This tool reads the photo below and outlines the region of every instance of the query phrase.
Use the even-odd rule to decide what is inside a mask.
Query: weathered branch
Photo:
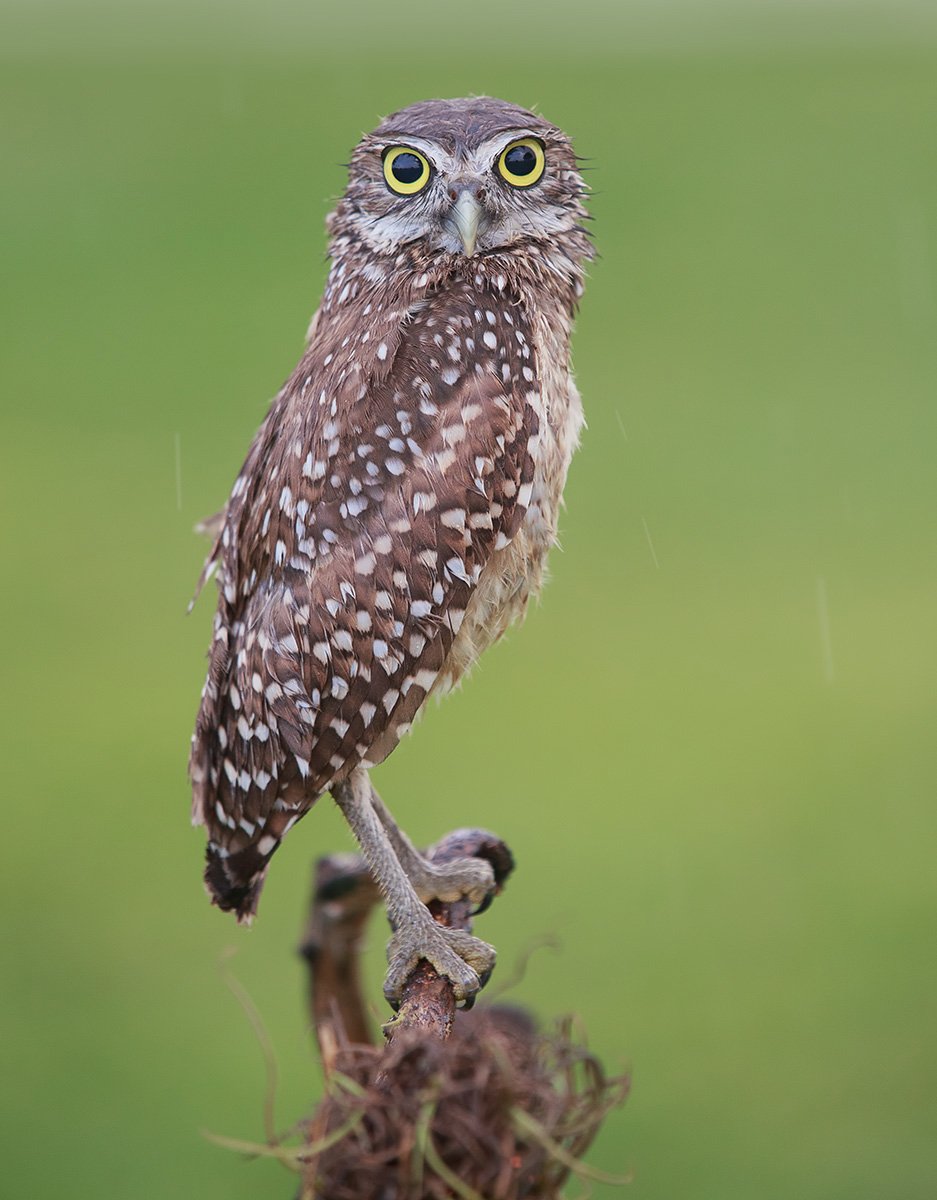
[[[299,950],[309,965],[309,1009],[326,1072],[331,1068],[337,1047],[349,1044],[370,1044],[371,1039],[360,973],[360,952],[367,921],[375,905],[380,902],[380,894],[361,857],[356,855],[334,855],[322,858],[315,864],[311,906],[306,929]]]

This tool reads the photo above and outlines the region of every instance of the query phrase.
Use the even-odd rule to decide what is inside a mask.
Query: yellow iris
[[[535,183],[542,177],[545,167],[545,152],[540,142],[533,138],[523,138],[509,144],[501,154],[497,163],[498,171],[504,180],[515,187],[528,187]]]
[[[391,190],[402,195],[412,195],[423,189],[429,181],[431,172],[428,160],[418,151],[406,146],[395,146],[386,151],[383,158],[384,178]]]

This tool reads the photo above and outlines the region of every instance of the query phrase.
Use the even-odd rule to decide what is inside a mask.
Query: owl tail
[[[206,853],[205,883],[213,904],[225,911],[234,911],[239,924],[250,924],[256,912],[260,896],[265,880],[271,853],[262,855],[254,845],[224,857],[213,843],[209,843]]]

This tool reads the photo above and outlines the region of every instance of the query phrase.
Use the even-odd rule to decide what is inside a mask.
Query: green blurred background
[[[0,9],[3,425],[4,854],[2,1191],[8,1196],[288,1198],[294,1185],[275,1163],[248,1163],[203,1141],[199,1130],[261,1138],[262,1055],[221,974],[224,951],[270,1028],[281,1069],[277,1117],[283,1127],[311,1109],[321,1086],[304,1012],[299,939],[312,857],[351,843],[327,801],[279,852],[256,927],[248,934],[207,904],[200,883],[202,836],[189,828],[185,762],[207,646],[211,597],[183,616],[205,548],[190,530],[222,503],[269,397],[292,366],[325,277],[323,223],[352,143],[384,113],[421,97],[486,92],[542,108],[591,160],[598,249],[574,347],[590,425],[572,472],[553,580],[540,607],[378,772],[377,783],[405,826],[422,842],[465,822],[495,827],[516,849],[518,874],[478,930],[499,946],[502,978],[536,937],[555,933],[563,949],[537,955],[513,995],[543,1016],[577,1011],[609,1067],[634,1066],[634,1096],[609,1122],[591,1161],[610,1170],[634,1169],[634,1200],[930,1198],[937,1195],[935,810],[937,243],[937,12],[933,3],[586,3],[508,11],[495,4],[107,3],[30,1]],[[371,990],[378,998],[383,930],[374,927]]]

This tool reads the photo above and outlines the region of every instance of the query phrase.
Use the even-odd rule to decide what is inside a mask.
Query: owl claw
[[[490,863],[483,858],[460,858],[441,866],[436,866],[423,859],[415,878],[411,876],[411,881],[421,901],[427,903],[436,900],[445,903],[452,903],[463,898],[468,899],[478,912],[484,911],[490,904],[496,891],[495,873]]]
[[[463,931],[450,929],[437,924],[427,915],[426,920],[397,930],[388,948],[388,970],[384,985],[384,996],[395,1010],[399,1008],[405,983],[421,959],[425,960],[442,976],[450,980],[457,1005],[470,1009],[477,994],[489,979],[494,967],[496,956],[493,947]]]

